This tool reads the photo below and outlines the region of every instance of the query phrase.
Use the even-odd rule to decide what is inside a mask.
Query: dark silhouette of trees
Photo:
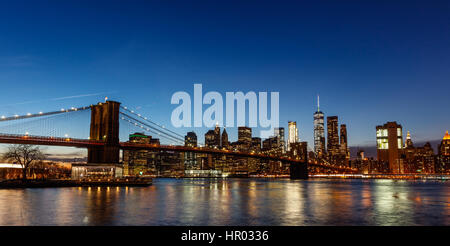
[[[20,144],[16,145],[11,145],[8,149],[3,155],[3,159],[7,160],[12,161],[22,166],[22,179],[25,181],[27,178],[27,173],[30,168],[36,163],[41,160],[45,159],[45,156],[38,146],[29,145],[25,144]]]

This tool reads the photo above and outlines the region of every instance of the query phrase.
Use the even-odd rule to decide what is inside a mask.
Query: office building
[[[197,154],[193,152],[184,152],[184,162],[185,170],[191,170],[198,169],[198,167]],[[196,132],[188,132],[186,136],[185,137],[185,146],[188,147],[197,147],[197,135],[194,133]]]
[[[261,138],[257,137],[253,137],[252,140],[251,148],[250,149],[255,152],[258,153],[261,151],[261,146],[262,142]]]
[[[227,149],[229,148],[229,144],[228,135],[226,130],[225,127],[222,133],[221,143],[221,147]]]
[[[186,136],[185,137],[185,146],[188,147],[197,147],[197,134],[196,136],[195,132],[188,132]]]
[[[288,152],[290,149],[290,144],[293,143],[297,143],[299,141],[298,134],[298,130],[297,125],[295,121],[289,121],[288,124]]]
[[[324,114],[320,110],[319,98],[318,96],[317,106],[317,110],[314,114],[314,151],[317,157],[322,158],[325,154],[325,143],[324,122]]]
[[[340,150],[339,138],[338,125],[338,117],[336,116],[330,116],[328,117],[327,118],[327,151],[330,156],[335,156],[339,154]]]
[[[157,157],[160,151],[138,150],[123,150],[124,175],[134,175],[155,174],[157,166]],[[137,132],[129,135],[128,143],[145,144],[155,144],[159,145],[159,139],[155,139],[150,136],[143,133]]]
[[[220,146],[220,137],[218,140],[217,133],[213,130],[209,130],[205,135],[205,146],[211,148],[219,148]]]
[[[345,156],[345,159],[348,160],[350,159],[350,152],[348,147],[347,130],[346,126],[345,124],[341,124],[340,127],[340,143],[341,155]]]
[[[376,126],[377,153],[378,161],[388,166],[387,170],[392,173],[404,173],[403,162],[401,157],[403,146],[402,130],[402,126],[394,122],[388,122],[383,125]]]
[[[450,136],[448,132],[449,131],[447,131],[438,147],[438,152],[437,161],[436,172],[441,173],[450,173]]]
[[[239,127],[238,128],[238,142],[241,142],[239,143],[247,146],[250,147],[252,140],[252,129],[249,127],[241,126]]]
[[[282,153],[286,153],[286,148],[285,135],[285,131],[283,127],[279,127],[274,129],[274,134],[276,138],[277,136],[278,141],[278,145],[282,152]]]

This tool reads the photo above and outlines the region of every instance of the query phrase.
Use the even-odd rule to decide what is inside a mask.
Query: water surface
[[[305,181],[292,181],[288,179],[156,179],[151,187],[53,188],[31,189],[0,189],[0,225],[450,225],[450,183],[435,181],[367,180],[347,180],[313,179]]]

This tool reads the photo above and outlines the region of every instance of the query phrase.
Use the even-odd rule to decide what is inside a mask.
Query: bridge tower
[[[113,101],[105,101],[107,102],[95,104],[91,106],[90,140],[101,141],[105,142],[105,146],[101,147],[92,147],[88,149],[88,163],[94,163],[103,164],[107,163],[111,164],[115,164],[119,163],[119,155],[120,151],[119,140],[119,115],[120,103]]]
[[[290,166],[290,179],[308,179],[308,164],[307,160],[303,163],[291,163]]]

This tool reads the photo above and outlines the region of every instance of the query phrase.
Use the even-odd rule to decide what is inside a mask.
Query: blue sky
[[[312,147],[313,121],[317,93],[321,98],[321,108],[326,116],[338,115],[340,123],[347,124],[350,145],[374,145],[375,126],[390,121],[398,121],[416,140],[439,139],[450,127],[449,98],[450,84],[450,3],[446,1],[224,1],[64,1],[5,1],[0,3],[0,82],[2,86],[0,101],[0,115],[8,115],[44,111],[96,103],[106,96],[140,112],[157,122],[169,126],[171,113],[175,106],[170,104],[170,97],[177,91],[193,92],[193,83],[202,83],[204,91],[217,91],[223,93],[230,91],[278,91],[280,95],[280,124],[287,127],[287,120],[298,121],[300,140],[307,140]],[[207,128],[195,129],[201,140]],[[236,139],[236,130],[230,129],[231,140]],[[190,129],[175,129],[183,134]]]

